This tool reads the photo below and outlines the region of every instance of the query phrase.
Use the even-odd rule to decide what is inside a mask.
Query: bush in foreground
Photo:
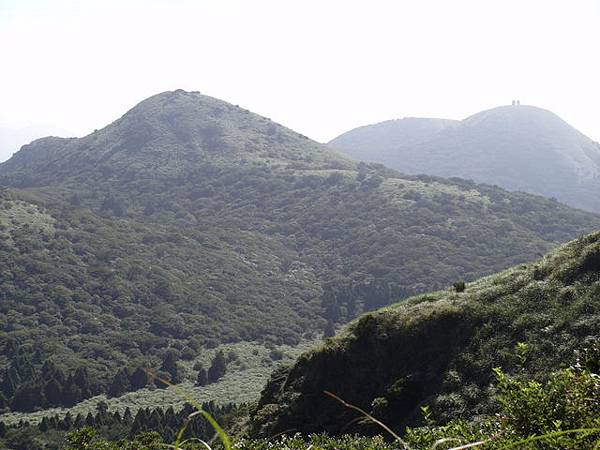
[[[407,429],[401,439],[389,439],[379,436],[369,438],[349,435],[334,438],[323,434],[304,437],[298,434],[290,437],[283,436],[273,440],[240,440],[231,447],[238,450],[304,450],[310,448],[314,450],[381,450],[404,449],[412,450],[466,448],[461,446],[471,444],[470,448],[499,450],[512,448],[530,450],[595,449],[600,441],[600,376],[584,369],[569,368],[551,374],[544,383],[532,379],[509,376],[499,369],[495,371],[498,391],[497,398],[501,408],[499,414],[476,423],[457,420],[442,426],[436,426],[429,418],[428,408],[423,408],[427,426]],[[157,433],[143,433],[130,440],[112,442],[95,438],[94,429],[85,428],[77,432],[69,434],[67,450],[155,450],[168,447],[189,450],[206,449],[208,444],[193,438],[175,445],[166,445]],[[366,416],[360,420],[371,420]]]

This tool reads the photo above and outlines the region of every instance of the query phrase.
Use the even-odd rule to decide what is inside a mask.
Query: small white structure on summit
[[[520,100],[512,100],[512,106],[519,106],[520,104]]]

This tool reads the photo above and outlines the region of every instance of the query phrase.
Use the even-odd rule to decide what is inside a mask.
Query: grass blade
[[[342,399],[338,396],[328,391],[324,391],[325,394],[339,402],[346,407],[354,410],[359,412],[365,417],[382,428],[392,436],[393,436],[395,440],[401,444],[405,449],[409,450],[410,448],[407,443],[402,440],[401,437],[385,424],[374,417],[359,407],[351,404]]]
[[[150,370],[146,369],[145,370],[152,378],[161,382],[168,386],[171,389],[180,397],[192,405],[197,411],[193,413],[188,417],[188,422],[194,415],[202,415],[207,420],[218,435],[223,445],[225,450],[231,450],[231,442],[228,436],[213,417],[207,412],[203,410],[200,404],[183,389],[166,380],[161,378]],[[178,446],[187,426],[187,422],[178,434],[176,444]]]

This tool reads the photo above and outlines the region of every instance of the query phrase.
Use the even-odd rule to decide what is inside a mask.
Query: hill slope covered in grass
[[[468,284],[462,293],[459,288],[422,295],[363,316],[321,346],[301,356],[293,366],[274,373],[263,393],[254,421],[254,435],[269,436],[285,430],[339,434],[358,430],[367,434],[380,431],[353,421],[357,413],[344,407],[322,393],[327,390],[373,414],[393,429],[402,430],[404,425],[419,423],[422,405],[429,405],[432,415],[443,422],[459,418],[471,419],[494,412],[492,381],[493,368],[498,367],[540,379],[545,378],[550,371],[575,362],[575,352],[598,346],[600,331],[600,233],[594,233],[560,247],[534,263],[519,266]]]
[[[169,348],[181,359],[195,357],[206,348],[228,342],[253,340],[291,344],[320,335],[328,324],[343,323],[362,313],[425,290],[442,288],[460,279],[470,280],[535,257],[557,244],[600,227],[600,218],[547,199],[458,180],[405,176],[380,166],[355,163],[267,119],[221,101],[194,93],[174,90],[149,98],[107,127],[81,139],[44,138],[27,146],[0,167],[0,183],[9,187],[2,193],[0,209],[1,336],[0,356],[2,393],[0,405],[29,410],[53,405],[47,397],[57,397],[55,385],[42,392],[53,376],[66,391],[79,380],[69,403],[107,390],[119,368],[145,365],[157,368]]]
[[[405,173],[467,178],[480,183],[494,184],[513,191],[523,191],[555,198],[572,206],[598,212],[600,208],[598,193],[600,189],[600,145],[585,136],[550,111],[530,106],[502,106],[478,113],[462,121],[443,121],[439,119],[416,119],[410,118],[389,121],[357,128],[341,135],[328,143],[334,148],[340,149],[356,159],[381,163]]]
[[[0,181],[17,187],[49,186],[77,187],[79,191],[86,191],[84,183],[103,190],[137,189],[151,188],[162,180],[183,180],[201,166],[216,166],[220,167],[258,165],[312,169],[339,168],[352,168],[355,164],[346,158],[309,139],[266,118],[220,100],[197,93],[179,90],[155,95],[141,102],[113,123],[82,138],[43,138],[26,145],[8,161],[0,166]]]

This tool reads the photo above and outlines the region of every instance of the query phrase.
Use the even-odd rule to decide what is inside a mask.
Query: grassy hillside
[[[115,190],[122,188],[119,184],[150,188],[161,179],[179,179],[192,172],[200,165],[231,166],[264,165],[297,168],[353,168],[353,162],[315,142],[266,118],[220,100],[197,93],[179,90],[155,95],[141,102],[120,118],[106,127],[80,139],[51,137],[39,139],[24,147],[8,161],[0,166],[0,183],[21,187],[57,185],[77,187],[79,191],[86,191],[84,183],[109,190],[109,183],[116,183]]]
[[[264,391],[254,419],[254,435],[270,436],[285,430],[312,432],[326,431],[332,434],[359,431],[367,433],[379,432],[370,425],[353,422],[357,414],[322,394],[326,390],[333,392],[348,402],[369,411],[394,429],[402,430],[404,425],[418,423],[421,417],[421,405],[429,405],[433,416],[443,422],[489,414],[495,410],[491,380],[494,366],[544,380],[550,370],[575,362],[576,352],[597,346],[600,332],[600,232],[566,244],[532,264],[522,265],[468,284],[463,292],[458,287],[416,297],[359,318],[334,338],[300,357],[292,367],[275,372]]]
[[[597,193],[600,188],[600,145],[582,134],[551,112],[536,107],[519,105],[500,107],[478,113],[462,121],[441,121],[437,119],[417,119],[409,118],[360,127],[343,134],[329,143],[332,147],[342,150],[356,159],[380,163],[409,174],[425,174],[448,177],[461,177],[483,183],[494,184],[513,191],[523,191],[555,198],[572,206],[598,212],[600,205]]]

